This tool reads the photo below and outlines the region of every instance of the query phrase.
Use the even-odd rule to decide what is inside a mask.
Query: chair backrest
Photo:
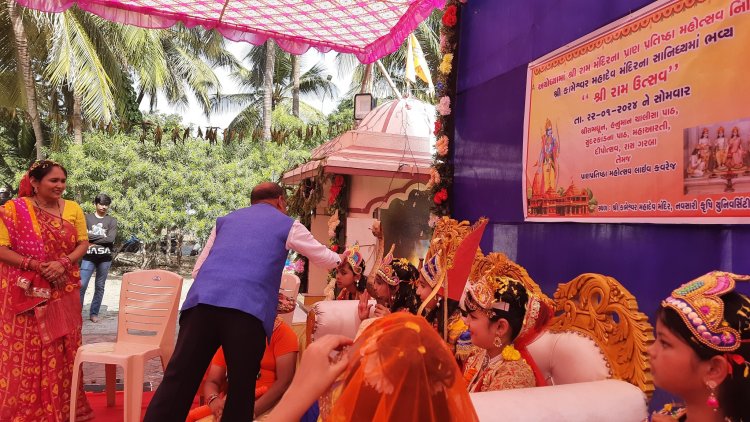
[[[279,292],[291,298],[292,298],[296,304],[300,286],[300,281],[299,277],[294,274],[288,273],[282,273],[280,288]],[[284,322],[291,326],[293,322],[294,311],[289,313],[283,314],[280,315]]]
[[[529,350],[539,368],[551,384],[562,384],[602,380],[608,378],[624,380],[638,387],[650,397],[654,389],[647,351],[649,345],[654,342],[653,329],[644,313],[639,312],[635,297],[613,278],[597,274],[587,273],[579,276],[567,283],[560,284],[555,294],[555,315],[548,330],[529,346]]]
[[[174,343],[178,306],[180,298],[183,278],[177,274],[162,270],[145,270],[127,273],[123,275],[120,298],[117,341],[123,341],[159,345],[164,345]]]

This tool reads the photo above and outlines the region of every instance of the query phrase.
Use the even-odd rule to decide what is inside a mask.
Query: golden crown
[[[721,296],[734,290],[736,281],[750,281],[750,277],[721,271],[713,271],[684,284],[672,292],[671,296],[662,301],[662,306],[674,309],[681,318],[697,340],[704,345],[715,350],[725,352],[733,351],[739,348],[742,340],[740,332],[729,324],[724,317],[724,303]]]
[[[396,260],[394,263],[394,258],[393,253],[396,245],[392,245],[388,253],[384,258],[377,271],[377,275],[381,277],[386,283],[392,286],[397,286],[401,281],[393,268],[392,264],[396,264],[400,261]]]

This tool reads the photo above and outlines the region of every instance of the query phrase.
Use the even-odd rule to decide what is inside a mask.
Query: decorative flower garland
[[[340,223],[345,220],[348,213],[348,195],[347,190],[350,183],[350,176],[340,175],[329,175],[324,173],[323,166],[320,166],[317,174],[300,182],[293,194],[289,196],[288,210],[291,215],[298,215],[301,223],[310,229],[313,216],[316,212],[318,204],[325,199],[328,206],[327,213],[331,216],[328,221],[329,248],[336,253],[343,252],[342,245],[346,245],[346,240],[342,233],[344,226]],[[299,257],[304,262],[297,264],[297,268],[302,268],[303,272],[300,277],[305,287],[309,268],[306,257]],[[327,180],[331,180],[331,186],[326,196],[322,189]]]
[[[521,355],[519,351],[518,350],[514,348],[513,344],[509,344],[504,348],[503,349],[501,353],[504,360],[507,361],[517,361],[521,359]]]
[[[454,140],[454,122],[451,105],[455,101],[456,89],[456,73],[454,69],[454,63],[455,54],[458,44],[458,25],[460,13],[462,6],[468,0],[447,0],[441,21],[440,34],[440,50],[443,55],[442,61],[438,67],[438,75],[436,87],[439,100],[436,109],[438,113],[434,129],[434,134],[437,138],[436,149],[433,160],[428,187],[431,191],[433,202],[431,207],[430,226],[433,226],[439,217],[449,216],[451,212],[449,200],[453,181],[453,168],[451,151],[450,147]]]
[[[328,222],[328,226],[329,246],[331,250],[338,253],[343,251],[340,244],[346,245],[345,239],[340,239],[343,226],[339,223],[347,218],[348,206],[345,200],[347,196],[345,190],[349,184],[347,178],[343,175],[331,175],[331,185],[328,198],[329,213],[331,217]]]
[[[340,221],[345,221],[348,213],[348,195],[346,191],[351,181],[350,176],[338,175],[331,175],[331,185],[328,197],[328,211],[331,216],[328,221],[329,248],[334,252],[339,253],[343,253],[346,246],[346,236],[341,234],[344,227]],[[332,295],[334,297],[338,292],[335,288],[336,269],[334,268],[329,273],[329,282],[324,292],[327,296]]]

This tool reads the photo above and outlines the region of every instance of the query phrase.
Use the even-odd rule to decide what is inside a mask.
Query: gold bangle
[[[214,393],[210,395],[207,400],[207,405],[210,406],[210,405],[215,399],[219,398],[219,394],[215,393]]]

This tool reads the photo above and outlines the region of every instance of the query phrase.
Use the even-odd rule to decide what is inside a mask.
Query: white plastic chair
[[[296,302],[299,291],[300,285],[300,281],[299,277],[294,274],[288,273],[283,273],[281,280],[280,288],[279,292],[291,298]],[[280,315],[284,322],[291,326],[293,322],[294,311],[289,313]]]
[[[117,337],[116,342],[105,342],[82,345],[77,351],[74,364],[71,391],[71,403],[76,403],[80,373],[79,369],[82,362],[93,362],[105,364],[107,402],[108,408],[115,405],[115,365],[123,366],[125,395],[124,410],[124,422],[135,422],[140,421],[145,361],[159,356],[164,369],[174,352],[177,314],[183,278],[172,272],[160,270],[149,270],[124,273],[121,287]],[[76,421],[76,407],[71,405],[70,414],[70,422]]]

